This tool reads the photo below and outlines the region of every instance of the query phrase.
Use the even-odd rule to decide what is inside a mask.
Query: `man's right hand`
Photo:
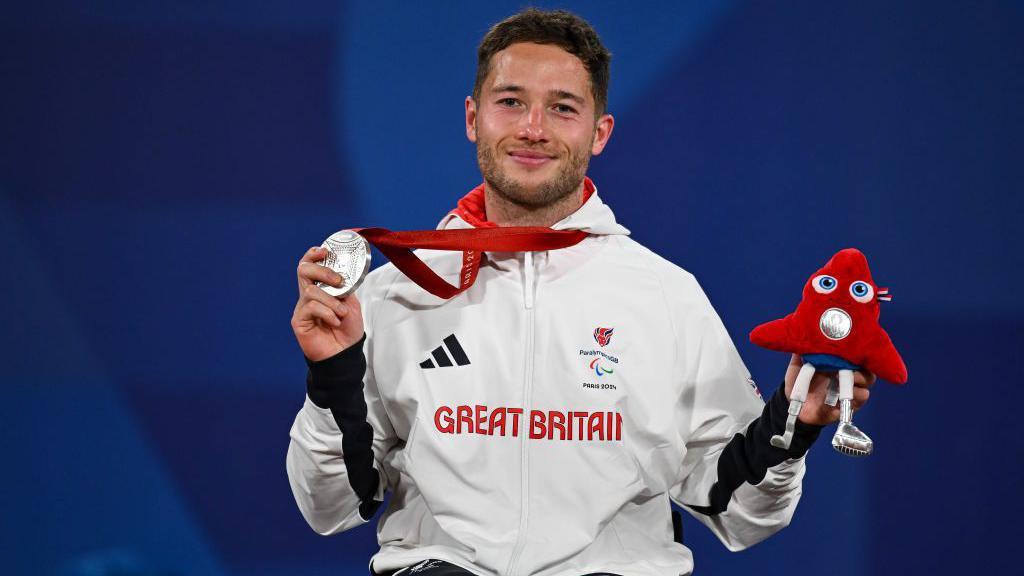
[[[315,283],[320,282],[338,287],[342,286],[343,278],[335,272],[317,263],[327,257],[327,250],[321,247],[313,247],[301,258],[297,270],[299,297],[292,316],[291,325],[302,352],[310,361],[319,361],[331,357],[358,342],[364,334],[364,325],[359,302],[354,293],[342,298],[331,297]]]

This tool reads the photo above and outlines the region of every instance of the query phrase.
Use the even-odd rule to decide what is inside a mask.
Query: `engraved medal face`
[[[837,308],[829,308],[822,314],[819,324],[821,332],[828,338],[832,340],[840,340],[848,336],[852,329],[852,319],[844,310]]]
[[[329,251],[327,257],[320,263],[341,275],[345,279],[342,287],[338,288],[318,282],[318,286],[331,296],[342,297],[351,293],[357,288],[368,271],[370,267],[371,254],[368,242],[362,236],[350,230],[342,230],[331,235],[321,246]]]

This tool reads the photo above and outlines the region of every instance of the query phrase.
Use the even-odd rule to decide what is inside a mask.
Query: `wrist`
[[[336,406],[356,390],[361,391],[367,364],[363,351],[364,335],[359,341],[327,358],[317,361],[305,358],[308,367],[307,384],[307,394],[315,405],[324,408]]]

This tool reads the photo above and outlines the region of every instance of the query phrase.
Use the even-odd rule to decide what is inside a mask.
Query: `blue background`
[[[0,485],[0,571],[6,574],[83,575],[207,575],[362,574],[376,543],[372,526],[324,539],[307,528],[292,500],[284,469],[288,428],[303,399],[304,365],[288,324],[295,297],[294,267],[300,254],[338,228],[361,225],[429,229],[480,177],[463,126],[463,98],[472,88],[476,44],[492,23],[522,7],[515,2],[120,2],[22,2],[6,7],[0,23],[0,242],[2,249],[0,441],[6,453]],[[614,54],[610,106],[618,121],[610,145],[590,170],[605,199],[638,240],[698,275],[766,395],[780,382],[787,358],[749,345],[745,335],[755,325],[791,311],[806,277],[838,249],[856,245],[868,254],[876,280],[894,291],[882,319],[911,369],[907,387],[879,384],[857,422],[876,439],[877,453],[866,461],[844,458],[822,441],[811,451],[803,501],[790,528],[745,553],[729,554],[696,520],[685,520],[698,574],[917,574],[1016,573],[1024,472],[1017,359],[1024,348],[1020,223],[1024,212],[1024,5],[1014,1],[567,3],[592,22]]]

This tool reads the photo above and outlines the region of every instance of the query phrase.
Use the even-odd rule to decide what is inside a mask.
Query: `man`
[[[769,438],[782,430],[798,361],[794,357],[782,388],[765,406],[717,315],[692,276],[631,240],[585,176],[590,155],[601,153],[613,132],[614,118],[606,112],[609,54],[587,22],[569,13],[529,9],[494,26],[481,43],[474,94],[465,101],[466,135],[476,146],[484,184],[470,192],[440,224],[441,229],[531,226],[588,232],[583,242],[560,250],[488,254],[474,285],[449,301],[433,297],[388,264],[370,274],[355,296],[335,300],[314,284],[318,281],[340,286],[340,277],[318,263],[326,253],[313,247],[298,266],[300,295],[291,323],[310,368],[306,401],[292,428],[286,467],[299,508],[315,531],[329,535],[370,521],[387,491],[392,497],[377,526],[381,550],[370,563],[373,573],[578,576],[584,574],[666,575],[692,572],[691,552],[673,539],[670,499],[690,510],[733,551],[750,546],[788,524],[799,498],[805,453],[824,425],[838,419],[838,410],[823,404],[827,377],[816,377],[788,451],[770,446]],[[463,260],[458,252],[418,251],[432,269],[450,278],[458,275]],[[857,376],[856,407],[865,403],[873,375]]]

